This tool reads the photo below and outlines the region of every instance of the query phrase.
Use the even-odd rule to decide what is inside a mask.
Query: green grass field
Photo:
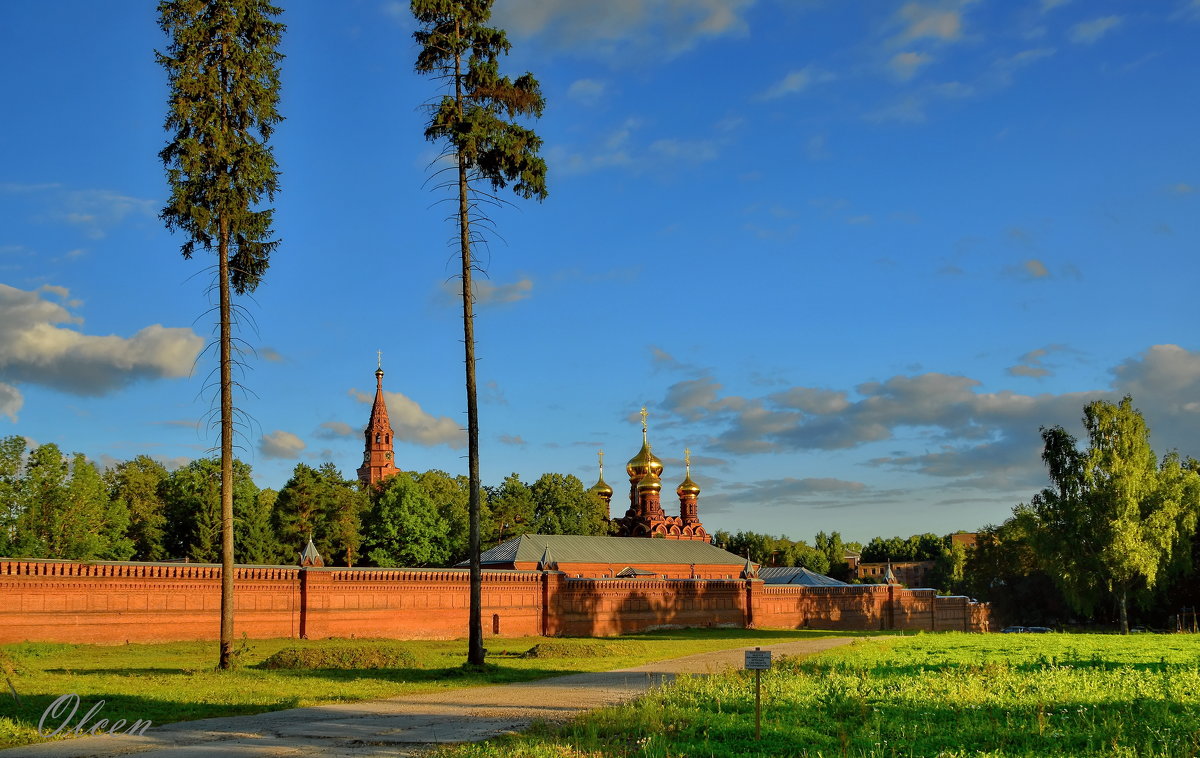
[[[948,633],[889,640],[866,640],[803,660],[784,660],[764,676],[762,741],[754,740],[753,675],[742,671],[715,677],[688,677],[633,704],[594,712],[564,727],[539,727],[530,733],[492,742],[444,749],[439,758],[654,756],[1129,756],[1195,756],[1200,754],[1200,637],[1180,635],[971,635]]]
[[[380,641],[380,646],[402,655],[359,657],[359,664],[344,654],[364,647],[364,640],[254,640],[240,643],[239,670],[224,672],[214,670],[218,648],[215,642],[201,642],[107,646],[30,643],[0,646],[0,670],[6,669],[21,701],[17,701],[0,678],[0,748],[40,741],[35,729],[44,710],[60,695],[76,693],[86,705],[105,699],[104,714],[150,720],[157,724],[212,717],[241,715],[326,703],[356,701],[485,684],[524,681],[563,674],[616,669],[657,660],[713,650],[824,636],[847,636],[833,633],[712,629],[663,632],[606,640],[526,638],[488,640],[490,666],[483,672],[467,672],[460,666],[466,657],[466,641]],[[338,668],[300,669],[263,669],[258,665],[284,648],[300,648],[286,657],[302,661],[320,652]],[[366,666],[393,665],[397,659],[413,663],[397,668],[371,668]],[[519,657],[539,645],[537,657]]]

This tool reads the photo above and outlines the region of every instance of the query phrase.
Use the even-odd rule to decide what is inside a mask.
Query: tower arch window
[[[377,433],[375,436],[375,443],[380,445],[381,441],[382,435]]]

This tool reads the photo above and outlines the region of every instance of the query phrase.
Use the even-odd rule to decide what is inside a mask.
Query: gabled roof
[[[765,584],[771,585],[780,584],[787,584],[809,586],[847,586],[845,583],[817,573],[802,567],[764,567],[759,570],[759,575]]]
[[[557,564],[585,563],[603,563],[628,565],[669,564],[727,565],[740,568],[746,559],[702,541],[649,538],[526,534],[508,541],[483,553],[480,560],[483,565],[507,564],[521,562],[538,563],[549,550]]]

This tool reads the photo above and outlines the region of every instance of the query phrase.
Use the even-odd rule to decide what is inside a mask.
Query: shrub
[[[366,669],[421,668],[419,662],[412,652],[403,646],[385,642],[374,642],[332,646],[328,645],[314,646],[292,646],[284,648],[265,659],[258,667],[266,669],[296,669],[301,670],[334,669],[343,670]]]

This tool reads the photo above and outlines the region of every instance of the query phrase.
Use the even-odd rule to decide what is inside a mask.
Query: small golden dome
[[[700,487],[690,478],[690,449],[685,449],[685,479],[679,486],[675,492],[682,498],[686,493],[697,497],[700,492]]]
[[[652,469],[642,477],[637,486],[638,493],[649,491],[661,491],[662,484],[657,472]],[[658,470],[661,470],[661,462]]]
[[[606,499],[611,499],[614,493],[613,488],[606,483],[601,475],[600,479],[587,491],[596,494]]]

